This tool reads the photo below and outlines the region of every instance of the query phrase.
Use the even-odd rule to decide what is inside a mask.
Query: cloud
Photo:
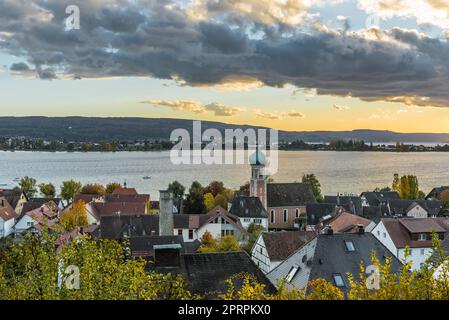
[[[341,111],[348,110],[351,108],[347,106],[334,104],[333,107],[336,110]]]
[[[313,6],[322,5],[326,1],[284,1],[202,0],[195,6],[172,0],[87,0],[80,2],[81,30],[65,30],[65,7],[73,2],[68,0],[27,1],[3,0],[0,4],[0,34],[8,34],[0,42],[0,51],[24,59],[41,79],[140,77],[175,80],[180,84],[188,86],[232,87],[245,88],[238,84],[239,79],[252,79],[244,84],[259,86],[283,87],[289,85],[323,95],[360,98],[365,101],[388,101],[419,106],[449,107],[449,91],[446,86],[449,80],[449,42],[406,29],[345,31],[328,28],[306,14]],[[425,1],[439,12],[445,11],[445,1]],[[364,10],[382,10],[384,1],[377,0],[378,7],[368,7]],[[398,12],[406,2],[398,0]],[[191,15],[197,9],[198,16]]]
[[[255,108],[254,113],[257,117],[267,119],[274,120],[278,120],[289,117],[294,118],[302,118],[306,116],[302,113],[297,111],[283,112],[265,112]]]
[[[13,71],[19,71],[17,72],[25,71],[29,71],[30,69],[28,65],[25,63],[22,62],[18,63],[14,63],[10,66],[10,70]]]
[[[427,24],[439,27],[445,29],[449,29],[449,3],[444,0],[358,0],[359,7],[369,13],[378,15],[380,18],[387,19],[395,17],[406,18],[414,18],[418,24],[423,25]]]
[[[243,110],[243,109],[235,107],[229,107],[219,103],[215,102],[205,105],[198,103],[200,102],[192,101],[177,100],[175,101],[153,100],[147,100],[145,101],[141,101],[140,103],[163,107],[167,107],[172,109],[176,111],[185,111],[197,113],[213,112],[215,116],[232,116]]]

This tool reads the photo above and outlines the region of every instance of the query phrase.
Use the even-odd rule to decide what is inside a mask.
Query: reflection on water
[[[188,187],[195,179],[205,185],[214,179],[224,181],[227,186],[237,188],[249,179],[251,169],[246,165],[171,165],[168,152],[130,152],[108,153],[56,153],[34,152],[0,152],[0,185],[6,184],[10,187],[15,185],[14,178],[29,175],[41,182],[51,182],[58,186],[65,180],[73,178],[85,183],[94,182],[107,183],[113,181],[126,182],[142,193],[150,193],[153,199],[157,198],[158,190],[166,188],[169,182],[177,180]],[[449,153],[406,153],[310,151],[286,152],[279,151],[279,171],[273,178],[278,182],[287,182],[300,181],[303,173],[315,173],[322,184],[323,193],[336,194],[337,192],[356,193],[391,184],[393,173],[418,175],[421,189],[426,193],[434,186],[449,185]]]

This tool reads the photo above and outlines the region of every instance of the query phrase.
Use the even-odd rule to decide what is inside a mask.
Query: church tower
[[[260,200],[265,209],[267,208],[267,194],[266,196],[267,188],[267,177],[264,172],[266,163],[266,159],[264,154],[260,151],[258,145],[254,154],[249,157],[249,162],[251,166],[250,194],[250,196],[257,196]]]

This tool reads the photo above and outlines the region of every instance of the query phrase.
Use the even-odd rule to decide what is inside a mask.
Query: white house
[[[403,218],[399,219],[382,219],[372,231],[372,234],[400,260],[404,261],[407,247],[409,250],[409,255],[405,261],[412,261],[412,270],[418,270],[433,253],[432,242],[432,231],[442,240],[449,232],[449,218]]]
[[[259,197],[253,197],[237,195],[233,199],[229,211],[231,215],[237,217],[239,220],[241,225],[246,229],[251,225],[257,225],[261,226],[264,230],[268,230],[268,214],[266,210],[263,206]]]
[[[40,207],[25,213],[20,217],[18,218],[17,222],[14,226],[14,231],[16,235],[22,234],[24,232],[28,230],[39,230],[46,227],[51,228],[57,228],[59,220],[59,215],[60,211],[58,206],[52,201],[50,201]]]
[[[315,237],[315,232],[307,231],[283,231],[279,232],[264,232],[259,235],[251,251],[251,257],[255,264],[266,274],[275,268],[296,250]]]
[[[12,234],[13,232],[13,228],[15,221],[15,220],[18,216],[12,207],[4,197],[0,197],[0,238],[3,238],[8,236]]]
[[[231,235],[235,236],[238,241],[242,242],[247,239],[247,232],[240,223],[239,219],[231,214],[218,205],[207,214],[199,215],[193,215],[175,214],[173,215],[174,225],[174,235],[182,235],[184,242],[190,242],[201,239],[203,235],[208,231],[215,239],[219,239],[224,236]]]

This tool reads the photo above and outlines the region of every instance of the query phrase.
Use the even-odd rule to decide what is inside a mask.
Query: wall
[[[282,228],[290,229],[294,229],[294,224],[296,217],[296,209],[299,209],[299,215],[307,213],[305,206],[299,206],[297,207],[269,207],[267,211],[268,211],[268,227],[271,229],[284,229]],[[287,211],[287,222],[284,222],[284,216],[283,218],[284,209],[288,210]],[[275,219],[273,224],[271,218],[272,210],[274,209]]]
[[[370,232],[386,247],[391,251],[394,256],[398,257],[398,251],[395,245],[385,227],[383,223],[379,221],[378,225]]]

